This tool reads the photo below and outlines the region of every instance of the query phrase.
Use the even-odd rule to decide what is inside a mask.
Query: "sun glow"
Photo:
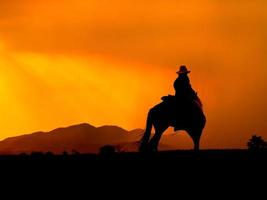
[[[217,147],[245,147],[247,139],[255,132],[266,137],[267,127],[265,120],[267,116],[267,109],[265,105],[267,100],[266,89],[267,50],[266,45],[267,2],[262,0],[246,1],[209,1],[183,0],[179,1],[167,0],[134,0],[115,0],[111,1],[87,0],[14,0],[0,2],[0,122],[0,139],[40,130],[48,130],[58,127],[84,122],[92,123],[93,125],[114,124],[128,129],[137,128],[144,128],[148,109],[160,102],[161,96],[174,93],[172,85],[176,77],[175,71],[184,63],[192,72],[190,76],[192,84],[202,99],[208,122],[203,135],[202,146],[210,148]]]
[[[134,70],[133,64],[110,61],[104,59],[74,56],[70,57],[64,56],[50,56],[34,53],[9,53],[9,59],[1,57],[1,61],[7,63],[2,63],[1,74],[1,94],[3,94],[1,100],[1,106],[7,108],[9,113],[13,116],[18,114],[23,117],[16,119],[17,127],[19,127],[15,132],[20,134],[23,126],[31,124],[30,128],[23,130],[28,132],[40,129],[45,130],[51,129],[55,127],[84,122],[89,122],[95,125],[112,124],[118,124],[126,128],[131,129],[135,128],[138,122],[141,128],[146,117],[146,111],[140,116],[140,110],[147,110],[153,103],[159,100],[151,98],[152,94],[161,92],[163,94],[166,87],[162,74],[162,70],[154,66],[147,66],[143,65],[143,70],[138,71]],[[163,83],[161,88],[149,86]],[[10,124],[14,118],[9,118]],[[4,133],[1,137],[7,137]]]

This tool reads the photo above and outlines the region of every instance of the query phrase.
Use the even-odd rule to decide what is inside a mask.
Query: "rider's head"
[[[188,71],[186,66],[185,65],[183,65],[181,66],[180,67],[179,71],[177,71],[178,76],[179,75],[184,74],[188,74],[192,71]]]

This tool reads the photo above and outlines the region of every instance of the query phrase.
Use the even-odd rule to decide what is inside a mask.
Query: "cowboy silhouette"
[[[197,94],[196,93],[192,88],[190,82],[190,78],[189,80],[188,74],[192,71],[188,71],[186,66],[181,66],[179,71],[177,71],[178,77],[175,81],[174,84],[175,93],[175,97],[176,97],[180,100],[185,100],[196,99]]]
[[[161,98],[163,101],[167,101],[176,104],[183,104],[188,103],[193,100],[196,100],[200,102],[199,98],[198,98],[197,94],[193,89],[190,83],[190,78],[189,80],[188,74],[192,71],[188,71],[187,67],[183,65],[182,65],[179,70],[179,71],[175,72],[178,74],[178,78],[175,81],[173,85],[175,90],[175,96],[170,95],[166,96],[164,96]]]
[[[201,135],[206,123],[206,118],[203,111],[201,101],[198,96],[196,92],[192,89],[188,75],[191,72],[187,70],[186,66],[181,66],[179,71],[177,72],[178,76],[174,83],[175,96],[170,95],[162,97],[163,101],[150,109],[148,113],[146,127],[144,134],[140,141],[139,151],[144,152],[157,151],[160,138],[162,134],[166,131],[168,127],[173,127],[175,131],[181,130],[185,130],[189,134],[192,139],[194,143],[194,149],[199,151],[199,144]],[[151,131],[154,126],[155,133],[154,136],[150,139]]]

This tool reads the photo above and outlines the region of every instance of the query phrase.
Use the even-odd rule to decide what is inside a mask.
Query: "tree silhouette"
[[[114,155],[116,152],[116,148],[114,146],[110,145],[106,145],[102,146],[99,150],[99,154],[102,155],[107,156]]]
[[[267,149],[267,142],[263,140],[263,138],[261,136],[253,135],[251,139],[248,141],[247,145],[249,150],[260,150]]]

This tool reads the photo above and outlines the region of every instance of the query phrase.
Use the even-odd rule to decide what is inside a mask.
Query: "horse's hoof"
[[[138,150],[140,153],[146,153],[148,151],[148,147],[147,144],[143,143],[141,143]]]

